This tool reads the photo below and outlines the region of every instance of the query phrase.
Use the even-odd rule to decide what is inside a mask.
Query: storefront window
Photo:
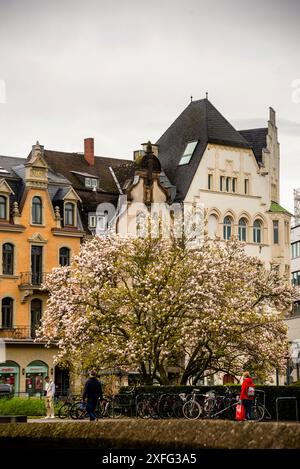
[[[39,361],[35,361],[30,363],[26,368],[25,373],[26,371],[26,392],[30,395],[43,395],[44,385],[44,379],[48,374],[48,366],[43,362]]]
[[[20,369],[17,363],[12,361],[8,361],[4,363],[0,363],[0,383],[3,384],[8,384],[12,387],[12,392],[16,394],[19,392],[20,370]]]

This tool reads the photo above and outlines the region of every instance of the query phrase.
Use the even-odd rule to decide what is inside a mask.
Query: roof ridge
[[[45,149],[44,152],[59,153],[71,155],[82,156],[84,156],[84,152],[63,151],[59,150],[53,150]],[[131,162],[130,161],[132,160],[128,160],[125,158],[121,158],[110,156],[105,156],[95,155],[94,157],[108,160],[125,161]]]
[[[254,128],[242,129],[238,130],[238,132],[244,132],[248,131],[261,130],[268,130],[268,127],[258,127]]]

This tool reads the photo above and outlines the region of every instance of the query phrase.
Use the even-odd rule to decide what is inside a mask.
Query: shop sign
[[[47,373],[47,368],[43,366],[36,366],[34,367],[27,367],[26,369],[26,373]]]
[[[18,373],[18,368],[16,367],[2,367],[4,366],[0,367],[0,373]]]

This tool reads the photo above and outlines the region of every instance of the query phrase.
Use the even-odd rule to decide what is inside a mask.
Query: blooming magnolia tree
[[[242,246],[236,241],[230,241],[223,244],[206,241],[198,249],[188,249],[183,240],[164,239],[149,236],[145,238],[125,239],[96,237],[84,243],[79,255],[75,256],[70,267],[57,268],[49,276],[45,286],[49,291],[49,299],[38,337],[50,343],[56,341],[59,348],[57,361],[67,360],[86,368],[110,369],[117,367],[124,370],[138,369],[144,383],[151,383],[155,380],[162,384],[169,384],[168,372],[172,369],[178,373],[180,383],[195,382],[201,377],[221,372],[237,375],[247,366],[258,376],[265,377],[273,372],[275,368],[282,369],[288,348],[284,315],[291,303],[292,292],[289,286],[273,272],[267,271],[261,261],[245,254]]]

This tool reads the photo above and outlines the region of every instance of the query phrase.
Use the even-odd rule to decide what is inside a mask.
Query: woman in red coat
[[[243,379],[241,391],[240,395],[240,399],[245,409],[245,415],[247,420],[252,420],[252,407],[254,396],[254,383],[250,375],[249,371],[245,371],[243,374]]]

